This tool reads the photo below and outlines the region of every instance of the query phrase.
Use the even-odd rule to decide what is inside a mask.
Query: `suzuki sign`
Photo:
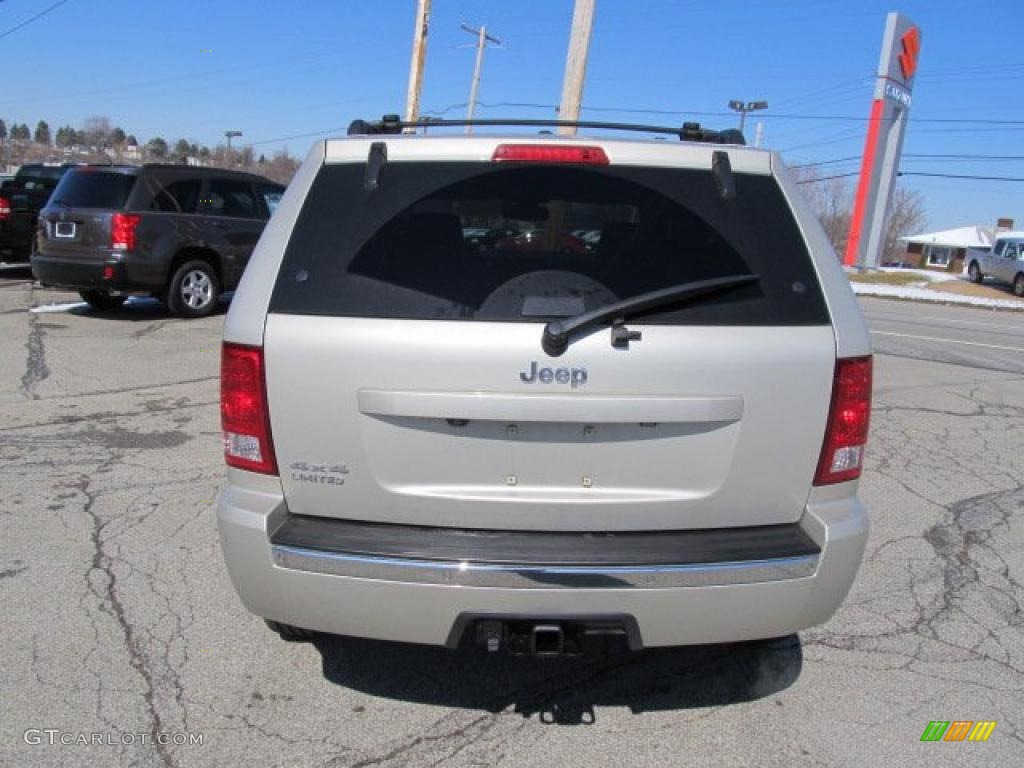
[[[921,44],[921,30],[908,18],[894,11],[888,15],[859,179],[844,264],[865,267],[877,266],[884,238],[887,213],[899,163],[912,97],[913,82],[917,71]]]

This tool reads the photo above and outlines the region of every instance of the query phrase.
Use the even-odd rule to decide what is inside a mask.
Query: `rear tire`
[[[102,291],[94,290],[85,290],[79,292],[80,297],[94,309],[101,311],[114,311],[120,308],[124,303],[126,297],[118,296],[113,296]]]
[[[1013,293],[1018,297],[1024,297],[1024,271],[1015,276],[1013,284]]]
[[[204,317],[212,313],[216,307],[220,294],[220,284],[216,271],[209,262],[197,259],[182,262],[173,275],[168,286],[166,303],[172,312],[179,317],[192,318]]]
[[[976,261],[971,261],[968,272],[971,281],[978,284],[983,283],[984,276],[981,272],[979,265]]]
[[[301,628],[267,619],[264,620],[267,626],[276,633],[284,640],[291,642],[297,642],[308,641],[314,638],[316,634],[314,631]]]

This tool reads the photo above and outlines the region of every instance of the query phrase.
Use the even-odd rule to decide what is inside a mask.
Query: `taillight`
[[[263,348],[224,343],[222,350],[221,383],[221,410],[225,460],[229,466],[265,474],[277,474],[277,466],[271,437],[266,388]]]
[[[11,201],[7,198],[0,195],[0,221],[8,220],[10,218],[11,210]]]
[[[578,164],[593,165],[609,165],[609,160],[602,148],[594,146],[581,146],[549,144],[502,144],[497,147],[492,157],[492,161],[497,162],[507,161]]]
[[[136,229],[140,221],[140,216],[135,214],[113,213],[111,220],[111,235],[110,248],[117,250],[134,250],[136,246]]]
[[[814,483],[819,486],[853,480],[860,476],[863,464],[863,452],[867,440],[870,416],[872,387],[872,357],[840,359],[836,363],[831,404],[823,445]]]

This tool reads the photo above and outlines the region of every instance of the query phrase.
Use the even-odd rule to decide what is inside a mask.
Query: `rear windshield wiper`
[[[545,327],[542,337],[542,348],[549,356],[558,357],[567,350],[571,336],[610,319],[613,323],[613,345],[641,338],[639,334],[630,332],[618,327],[627,316],[690,299],[706,296],[759,281],[759,275],[750,274],[729,276],[690,282],[642,294],[564,319],[549,321]],[[626,331],[617,336],[615,331]]]

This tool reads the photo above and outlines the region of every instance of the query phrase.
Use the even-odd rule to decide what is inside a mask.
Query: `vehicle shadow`
[[[777,640],[650,650],[631,652],[619,638],[592,638],[581,656],[547,658],[491,654],[471,646],[454,651],[442,648],[320,635],[313,642],[322,656],[324,677],[331,683],[379,697],[440,706],[500,712],[509,708],[527,718],[537,715],[542,723],[567,725],[594,724],[596,707],[628,707],[633,714],[734,704],[756,700],[785,690],[797,680],[802,668],[802,646],[796,633]]]
[[[101,320],[128,322],[147,322],[175,318],[166,305],[155,298],[143,297],[130,297],[120,308],[109,310],[103,310],[91,307],[84,301],[72,299],[66,303],[49,306],[43,305],[31,310],[39,314],[61,313]],[[222,299],[210,315],[214,317],[226,314],[230,304],[228,300]]]

